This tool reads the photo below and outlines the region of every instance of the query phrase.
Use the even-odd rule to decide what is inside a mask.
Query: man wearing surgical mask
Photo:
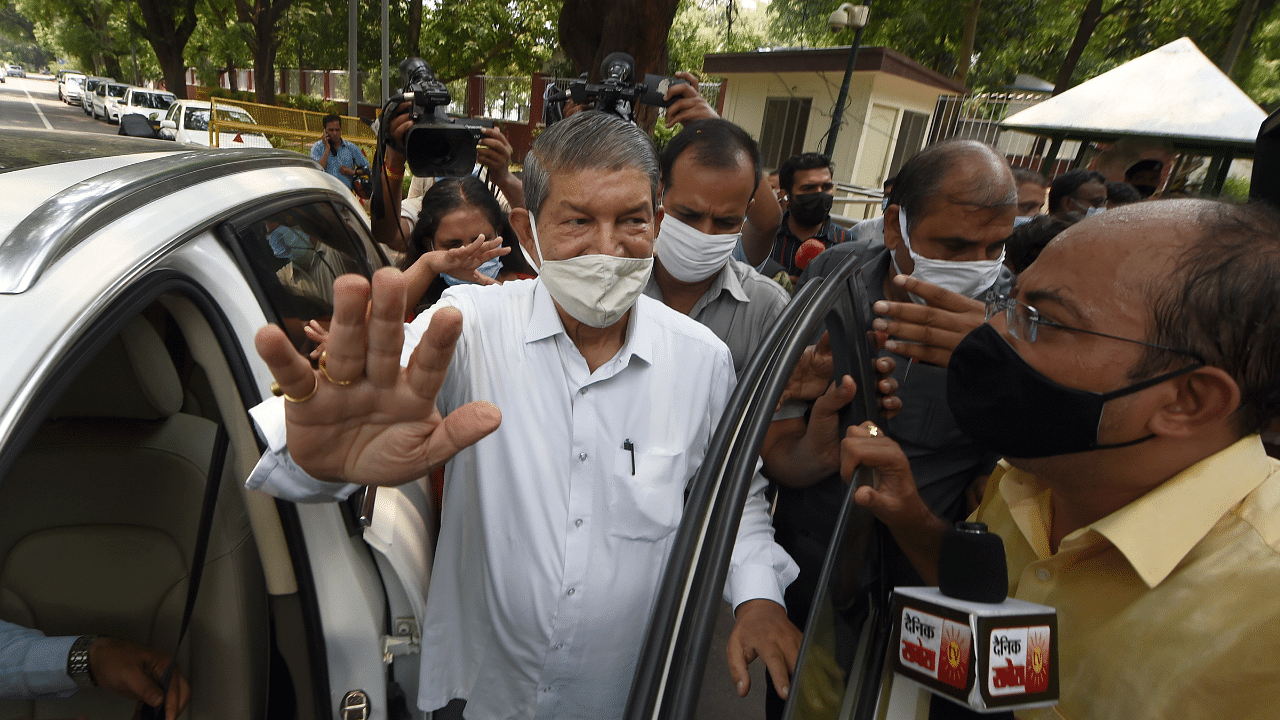
[[[804,153],[787,159],[779,169],[780,186],[787,196],[787,208],[770,257],[782,265],[791,276],[796,277],[807,267],[811,252],[801,248],[807,243],[819,252],[852,239],[849,230],[831,221],[830,215],[834,197],[834,186],[831,162],[827,157],[818,153]]]
[[[314,370],[275,326],[259,331],[258,346],[284,396],[252,411],[270,446],[246,484],[295,501],[321,502],[344,498],[360,486],[411,482],[446,462],[442,517],[426,607],[418,704],[437,718],[614,718],[622,716],[651,607],[683,512],[685,486],[699,466],[735,381],[730,351],[710,330],[641,293],[651,273],[659,167],[651,142],[638,127],[592,110],[556,123],[539,136],[524,163],[525,208],[514,209],[511,220],[524,248],[539,264],[537,280],[451,287],[432,309],[403,326],[405,281],[395,270],[380,270],[370,283],[354,275],[338,279],[328,355]],[[727,649],[731,672],[743,692],[750,687],[749,661],[761,658],[785,696],[801,635],[786,619],[781,592],[795,576],[794,562],[773,542],[762,478],[757,478],[743,511],[725,588],[736,618]]]
[[[857,255],[872,309],[882,317],[875,321],[876,330],[887,335],[886,354],[895,358],[901,413],[877,424],[901,445],[912,466],[921,496],[934,514],[954,520],[964,519],[970,509],[968,489],[984,480],[999,459],[989,447],[966,436],[946,408],[948,340],[952,348],[964,333],[951,334],[949,327],[932,328],[928,338],[917,323],[945,306],[924,304],[940,293],[963,299],[965,306],[994,289],[1007,287],[1010,274],[1002,267],[1004,239],[1012,232],[1018,197],[1008,163],[988,145],[961,139],[934,145],[913,157],[900,170],[885,215],[884,243],[847,243],[820,255],[801,278],[802,284],[827,275],[851,254]],[[804,572],[808,560],[794,549],[802,539],[829,535],[847,487],[837,473],[839,461],[828,462],[821,473],[790,473],[773,478],[786,485],[779,493],[774,519],[779,542],[795,556],[803,571],[788,593],[804,593],[806,584],[817,580]],[[920,580],[898,547],[887,548],[893,584],[920,584]]]

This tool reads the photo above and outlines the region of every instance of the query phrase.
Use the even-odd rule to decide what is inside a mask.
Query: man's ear
[[[902,238],[898,219],[900,208],[898,204],[891,204],[885,210],[883,215],[884,221],[883,233],[885,246],[891,251],[896,251],[902,243]]]
[[[1162,437],[1177,438],[1190,438],[1225,424],[1230,424],[1241,403],[1241,391],[1234,379],[1226,371],[1216,367],[1203,367],[1174,379],[1171,383],[1176,392],[1160,407],[1149,422],[1148,428],[1150,432]]]
[[[518,237],[519,242],[533,262],[535,266],[539,265],[539,254],[533,239],[533,234],[531,225],[532,217],[525,208],[513,208],[509,215],[509,220]]]
[[[664,206],[660,205],[655,209],[654,222],[654,237],[655,241],[658,234],[659,233],[662,220],[665,216]]]

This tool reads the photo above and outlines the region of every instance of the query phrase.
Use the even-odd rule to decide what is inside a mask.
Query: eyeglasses
[[[1004,310],[1006,323],[1010,335],[1016,339],[1031,343],[1036,342],[1038,326],[1043,326],[1104,337],[1155,348],[1189,356],[1203,362],[1197,353],[1147,342],[1064,325],[1044,319],[1036,308],[1011,297],[991,291],[986,297],[986,317],[988,321],[1000,311]]]

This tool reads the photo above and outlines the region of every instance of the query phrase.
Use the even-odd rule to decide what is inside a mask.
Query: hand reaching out
[[[952,351],[968,333],[986,321],[985,308],[983,303],[910,276],[898,275],[892,279],[894,283],[925,300],[927,305],[886,301],[875,302],[873,310],[886,318],[878,318],[872,323],[875,330],[889,336],[884,346],[889,351],[927,363],[944,367],[948,364]]]
[[[286,426],[289,449],[294,460],[304,471],[321,480],[377,485],[401,484],[425,475],[460,451],[497,429],[501,412],[489,402],[470,403],[442,418],[434,403],[462,328],[462,316],[455,308],[443,308],[437,312],[405,368],[399,364],[404,339],[405,279],[397,269],[381,269],[375,274],[372,287],[364,278],[349,274],[334,281],[335,306],[324,368],[315,371],[303,356],[294,351],[283,331],[273,325],[261,329],[256,338],[256,346],[286,397]]]
[[[700,84],[698,78],[691,73],[684,71],[675,73],[675,77],[688,81],[686,83],[671,85],[664,96],[665,101],[675,99],[666,109],[666,126],[706,119],[711,119],[720,117],[715,110],[709,105],[699,92]]]
[[[817,344],[805,348],[780,398],[778,408],[786,401],[792,399],[806,401],[816,400],[829,390],[834,372],[834,362],[828,333],[824,333]],[[891,418],[901,410],[902,400],[895,395],[899,385],[892,375],[896,368],[896,360],[888,357],[878,357],[874,362],[875,369],[880,378],[877,384],[881,412],[884,417]],[[883,342],[883,338],[877,332],[877,342]]]

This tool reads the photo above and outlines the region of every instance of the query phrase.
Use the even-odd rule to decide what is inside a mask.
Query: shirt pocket
[[[615,458],[614,471],[607,479],[604,495],[609,517],[609,535],[636,540],[658,541],[669,535],[678,527],[683,511],[686,468],[686,454],[682,452],[668,452],[660,450],[648,452],[619,449]]]

